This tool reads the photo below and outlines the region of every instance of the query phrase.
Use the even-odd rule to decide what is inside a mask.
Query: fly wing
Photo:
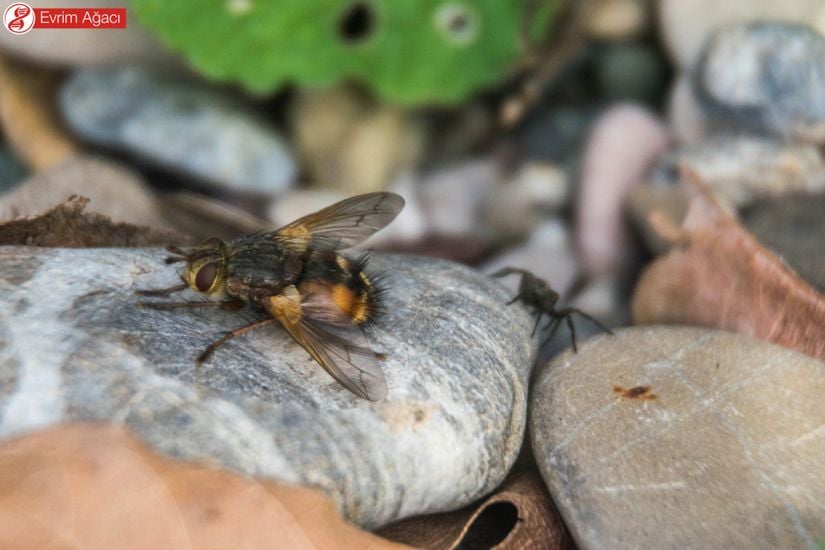
[[[302,296],[294,286],[290,286],[280,295],[271,298],[264,306],[285,328],[296,341],[335,379],[354,394],[371,401],[377,401],[385,398],[388,392],[385,377],[374,352],[370,348],[363,331],[357,326],[324,293],[313,293]]]
[[[339,250],[348,248],[356,245],[387,225],[399,214],[405,203],[400,195],[389,192],[374,192],[349,198],[301,218],[276,231],[273,236],[280,244],[297,253],[302,253],[310,247],[316,250]]]

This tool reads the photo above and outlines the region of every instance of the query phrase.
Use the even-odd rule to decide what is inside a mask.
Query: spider
[[[516,296],[506,304],[510,305],[519,301],[534,312],[536,319],[531,336],[535,335],[542,317],[547,314],[551,319],[546,328],[549,332],[540,349],[549,343],[563,320],[567,323],[570,330],[573,349],[577,354],[577,344],[575,327],[572,321],[572,314],[576,313],[596,324],[600,329],[612,335],[612,331],[592,316],[576,308],[568,307],[557,309],[556,305],[559,299],[559,294],[552,289],[547,282],[524,269],[511,267],[506,267],[491,275],[496,278],[503,277],[513,274],[520,274],[521,278]]]

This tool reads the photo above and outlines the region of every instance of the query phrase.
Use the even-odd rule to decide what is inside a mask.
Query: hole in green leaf
[[[374,8],[369,2],[363,1],[358,1],[350,5],[343,13],[339,21],[338,30],[340,38],[348,43],[353,44],[359,43],[365,40],[373,33],[375,25],[375,18]]]
[[[437,28],[452,42],[458,45],[465,45],[473,42],[478,35],[480,26],[477,14],[470,6],[456,3],[449,3],[441,6],[435,14],[435,23]]]

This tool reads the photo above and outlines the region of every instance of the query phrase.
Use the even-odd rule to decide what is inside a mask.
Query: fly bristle
[[[387,313],[386,298],[390,289],[388,282],[388,273],[385,271],[379,271],[367,274],[365,271],[359,271],[359,277],[364,283],[365,289],[367,293],[367,319],[364,324],[370,326],[378,322]]]

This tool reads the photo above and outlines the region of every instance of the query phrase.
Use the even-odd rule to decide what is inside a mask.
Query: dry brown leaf
[[[472,549],[491,548],[510,549],[563,550],[576,548],[538,474],[534,472],[521,472],[510,476],[499,491],[477,506],[450,513],[425,516],[403,521],[383,529],[379,533],[386,538],[414,546],[435,549]]]
[[[36,171],[48,169],[78,153],[80,149],[71,138],[59,121],[55,108],[54,94],[57,80],[53,72],[16,63],[0,57],[0,121],[8,141],[23,161]]]
[[[17,245],[51,247],[122,247],[159,246],[173,243],[181,245],[191,243],[190,239],[177,232],[124,223],[114,222],[108,217],[92,212],[83,212],[90,199],[78,196],[73,196],[64,202],[37,215],[0,222],[0,245]]]
[[[776,343],[825,361],[825,296],[816,291],[737,223],[735,219],[718,204],[705,189],[693,200],[681,231],[681,237],[668,254],[652,263],[642,276],[636,288],[632,303],[634,322],[641,324],[667,323],[705,326],[731,330]],[[695,174],[683,170],[683,176],[696,187],[703,189]]]
[[[5,443],[0,447],[0,547],[7,549],[79,548],[90,550],[119,548],[140,549],[321,549],[400,549],[406,547],[384,540],[342,521],[329,499],[317,490],[243,478],[230,472],[165,458],[148,449],[122,428],[98,424],[64,425]]]

